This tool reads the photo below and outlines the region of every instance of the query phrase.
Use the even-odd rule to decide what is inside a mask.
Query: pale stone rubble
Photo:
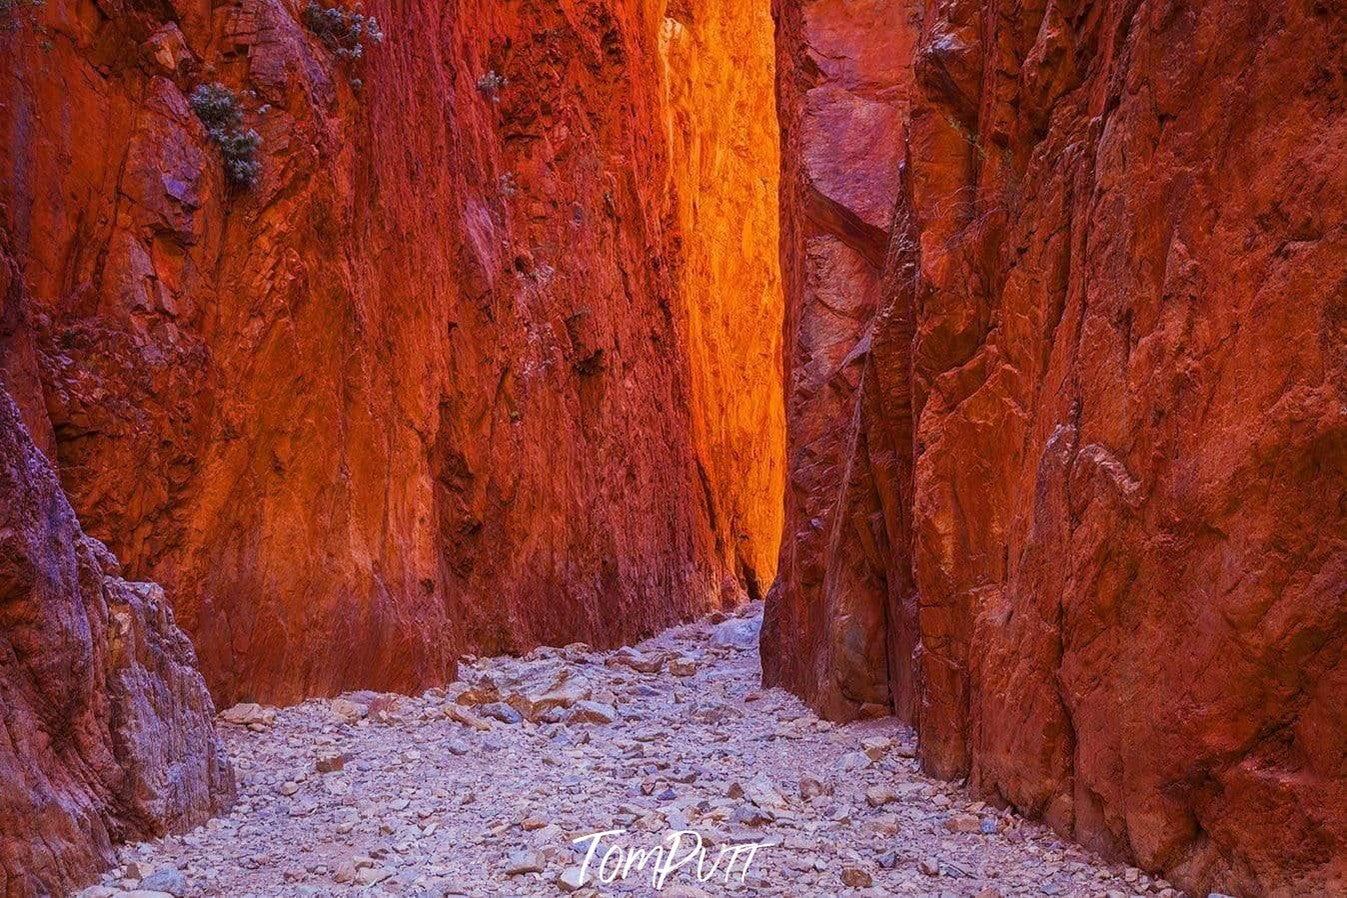
[[[956,786],[918,774],[912,734],[888,720],[834,727],[781,690],[761,690],[757,645],[761,608],[753,605],[740,616],[710,619],[670,631],[638,647],[602,654],[582,645],[537,650],[525,658],[467,659],[460,683],[413,698],[361,692],[286,709],[237,706],[219,716],[239,777],[241,798],[232,813],[186,835],[121,849],[121,864],[84,898],[188,896],[482,896],[709,895],[834,896],[1178,896],[1169,885],[1130,868],[1107,865],[1035,824],[975,800]],[[594,865],[581,876],[586,845],[572,840],[616,828],[627,832],[600,844],[653,849],[674,830],[696,830],[708,844],[707,871],[723,846],[762,843],[747,869],[697,882],[694,863],[671,875],[658,893],[648,869],[612,883],[594,882]]]

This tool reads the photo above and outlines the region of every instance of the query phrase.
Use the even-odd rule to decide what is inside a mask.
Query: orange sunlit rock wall
[[[666,47],[666,3],[647,0],[367,2],[387,37],[356,60],[341,58],[304,25],[301,2],[177,0],[159,5],[77,0],[47,4],[0,34],[1,234],[13,259],[24,337],[7,342],[5,364],[27,352],[39,374],[12,389],[38,444],[51,455],[84,528],[112,546],[132,576],[164,584],[218,700],[286,701],[352,687],[412,690],[450,677],[458,653],[523,650],[539,642],[615,643],[745,595],[754,579],[770,579],[779,512],[768,491],[783,471],[780,412],[744,390],[749,379],[778,371],[773,218],[777,158],[759,147],[771,119],[747,105],[722,109],[715,136],[677,122],[693,97],[727,95],[731,66],[755,84],[771,82],[771,45],[761,33],[736,56]],[[188,97],[199,84],[217,81],[238,92],[245,125],[261,134],[260,178],[252,190],[235,190]],[[728,30],[771,26],[710,3],[674,12],[698,42],[700,20]],[[751,185],[746,201],[702,193]]]
[[[716,554],[755,597],[772,583],[782,523],[785,430],[781,382],[782,297],[779,267],[778,200],[780,162],[778,126],[774,105],[773,25],[769,5],[721,0],[670,4],[660,36],[668,93],[668,122],[673,184],[677,195],[692,364],[693,411],[701,469],[716,522]]]
[[[799,189],[782,191],[787,303],[797,333],[787,384],[792,512],[763,640],[768,674],[840,718],[888,707],[916,722],[925,769],[971,783],[1110,856],[1132,858],[1201,894],[1271,895],[1338,894],[1347,889],[1347,370],[1344,365],[1347,240],[1347,16],[1334,3],[1116,2],[1088,5],[986,1],[922,4],[911,30],[871,28],[866,45],[901,59],[917,34],[911,69],[917,88],[906,129],[876,121],[870,140],[902,139],[905,164],[878,171],[873,188],[892,200],[885,255],[873,253],[864,278],[800,252],[816,229]],[[782,0],[781,52],[802,70],[781,89],[786,181],[813,179],[812,97],[836,80],[813,58],[810,22],[841,4]],[[822,318],[839,344],[819,367],[804,323]],[[799,393],[819,369],[839,384],[824,404]],[[854,322],[839,322],[837,295],[859,306]]]

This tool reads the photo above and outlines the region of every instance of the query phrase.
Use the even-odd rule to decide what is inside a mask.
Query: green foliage
[[[243,129],[243,115],[235,92],[218,83],[200,85],[191,94],[190,101],[193,109],[206,128],[209,136],[220,150],[224,160],[227,178],[232,185],[245,189],[254,186],[260,174],[261,164],[256,157],[261,145],[261,138],[254,129]]]
[[[340,58],[353,61],[363,58],[366,42],[374,46],[382,43],[384,36],[375,17],[362,15],[360,3],[350,7],[339,5],[328,8],[323,7],[317,0],[309,0],[301,16],[303,22],[320,40]]]
[[[191,94],[190,101],[193,109],[214,138],[217,132],[223,132],[240,127],[242,122],[242,115],[237,98],[233,91],[218,83],[200,84]]]

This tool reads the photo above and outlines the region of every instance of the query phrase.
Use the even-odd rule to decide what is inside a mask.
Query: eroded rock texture
[[[836,716],[854,716],[879,701],[916,720],[926,769],[960,778],[1111,855],[1128,856],[1189,886],[1238,894],[1337,894],[1347,885],[1347,392],[1344,363],[1347,242],[1347,16],[1339,3],[1036,2],[926,3],[917,22],[916,85],[902,173],[886,167],[872,188],[897,196],[886,259],[872,255],[863,290],[849,271],[826,275],[822,289],[786,272],[790,316],[837,321],[835,293],[859,307],[853,322],[831,326],[833,405],[795,401],[817,358],[797,332],[790,413],[792,501],[814,504],[788,521],[780,578],[768,603],[767,672]],[[808,125],[814,88],[782,94],[787,179],[813,177]],[[812,13],[829,3],[781,2],[784,54],[797,57]],[[785,191],[785,258],[794,254],[790,234],[812,227],[808,209]],[[907,33],[875,28],[865,39],[906,55]],[[873,141],[890,140],[892,125],[877,123]]]
[[[891,0],[778,2],[778,87],[784,161],[781,210],[783,276],[786,299],[785,347],[789,466],[779,570],[764,624],[764,671],[768,681],[789,684],[830,715],[842,716],[861,706],[881,711],[888,705],[885,605],[869,600],[884,587],[870,569],[883,565],[887,547],[869,538],[877,522],[838,503],[837,486],[849,478],[854,457],[869,451],[857,443],[853,426],[872,321],[880,304],[880,285],[903,148],[903,123],[913,89],[911,9]],[[838,529],[859,528],[860,539],[838,542]]]
[[[782,523],[785,430],[780,357],[782,310],[779,263],[778,202],[780,163],[778,124],[769,107],[774,90],[773,29],[769,5],[728,0],[669,3],[660,37],[668,94],[666,113],[684,263],[682,273],[688,312],[693,424],[705,478],[706,503],[713,510],[716,554],[755,599],[773,582]]]
[[[58,893],[86,882],[112,861],[112,841],[150,837],[196,825],[233,802],[233,776],[213,728],[213,706],[188,639],[179,629],[158,586],[122,580],[116,559],[97,541],[84,535],[49,463],[30,439],[10,395],[0,387],[0,725],[0,894],[17,897]]]
[[[357,60],[341,59],[303,23],[303,3],[83,0],[48,4],[21,27],[0,33],[0,157],[9,176],[0,185],[1,224],[40,376],[18,403],[41,416],[65,487],[86,528],[112,546],[133,576],[163,583],[218,699],[283,701],[355,687],[408,691],[448,678],[458,653],[523,650],[539,642],[612,644],[741,597],[754,581],[772,578],[776,496],[761,493],[782,478],[780,411],[744,390],[745,377],[777,379],[780,311],[763,300],[774,287],[776,156],[751,151],[774,125],[758,106],[717,109],[726,136],[752,125],[745,147],[702,146],[694,179],[678,114],[680,97],[720,93],[733,72],[769,82],[772,50],[761,35],[734,57],[670,52],[661,32],[724,20],[732,30],[755,20],[731,2],[683,4],[669,15],[655,0],[422,0],[366,3],[387,37]],[[261,134],[261,175],[253,190],[234,190],[187,96],[212,80],[238,91],[245,125]],[[733,203],[695,203],[696,191],[722,182],[756,188]],[[721,268],[735,269],[736,291],[712,291]]]

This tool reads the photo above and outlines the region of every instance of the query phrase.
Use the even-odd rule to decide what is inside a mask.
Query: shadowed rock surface
[[[214,709],[187,637],[177,628],[159,587],[122,580],[117,562],[102,544],[83,534],[48,462],[30,440],[7,393],[0,388],[0,725],[0,894],[14,898],[60,893],[87,882],[114,860],[113,841],[148,838],[189,828],[228,808],[234,797],[232,772],[213,728]]]
[[[781,223],[786,315],[788,450],[789,470],[778,577],[767,605],[763,660],[767,682],[789,685],[830,716],[849,716],[862,707],[874,714],[888,713],[890,692],[885,625],[885,582],[872,571],[884,569],[890,551],[877,518],[879,507],[859,509],[854,502],[839,502],[837,486],[854,476],[862,479],[855,488],[887,496],[889,516],[898,513],[896,458],[888,436],[872,432],[872,448],[856,428],[858,390],[870,356],[873,324],[886,293],[881,282],[904,147],[904,125],[915,87],[912,66],[915,31],[912,8],[887,0],[852,3],[823,0],[813,3],[777,3],[778,98],[783,131]],[[837,540],[837,531],[857,532],[859,539]],[[875,470],[862,461],[874,452]]]
[[[905,55],[915,34],[916,95],[906,133],[877,121],[873,141],[904,139],[904,172],[885,171],[873,187],[897,194],[886,259],[869,258],[866,283],[880,283],[861,321],[836,321],[828,290],[858,295],[849,273],[806,288],[787,277],[787,303],[797,320],[827,319],[832,352],[829,411],[790,404],[791,482],[818,510],[813,534],[790,518],[763,648],[769,681],[789,685],[836,718],[856,717],[878,701],[916,724],[926,771],[962,778],[1111,856],[1128,856],[1195,889],[1264,895],[1335,894],[1347,888],[1347,400],[1343,349],[1347,123],[1347,22],[1340,4],[1178,3],[986,3],[925,3],[908,29],[857,34],[847,53]],[[782,89],[786,180],[811,172],[810,98],[843,77],[823,70],[806,96]],[[782,0],[784,53],[812,40],[810,24],[836,4]],[[784,192],[783,233],[806,227],[803,205]],[[825,452],[793,448],[821,431]],[[853,199],[838,220],[861,218],[865,204]],[[788,237],[783,258],[799,257]]]

